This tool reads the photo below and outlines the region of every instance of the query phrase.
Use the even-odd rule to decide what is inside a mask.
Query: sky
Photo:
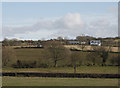
[[[34,40],[43,39],[47,39],[56,38],[60,36],[63,37],[71,38],[75,38],[76,36],[85,35],[96,37],[114,37],[118,36],[118,3],[116,2],[3,2],[2,5],[2,27],[3,25],[2,32],[2,39],[7,38],[11,39],[12,38],[16,38],[25,40],[30,39]]]

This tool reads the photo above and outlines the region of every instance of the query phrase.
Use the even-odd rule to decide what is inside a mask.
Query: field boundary
[[[14,76],[19,77],[57,77],[70,78],[120,78],[120,74],[95,74],[81,73],[39,73],[31,72],[33,73],[29,72],[28,73],[26,72],[21,72],[17,73],[11,72],[3,72],[0,76],[11,76],[16,77]]]

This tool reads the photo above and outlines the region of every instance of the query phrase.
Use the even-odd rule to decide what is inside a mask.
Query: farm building
[[[101,41],[99,40],[90,40],[90,45],[94,45],[101,46]]]

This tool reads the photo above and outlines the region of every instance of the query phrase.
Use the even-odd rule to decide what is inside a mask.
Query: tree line
[[[61,37],[57,37],[56,39],[44,40],[35,40],[37,41],[31,40],[19,40],[15,38],[11,39],[9,39],[5,38],[2,42],[2,45],[5,46],[20,46],[24,45],[22,46],[27,45],[34,45],[43,44],[46,40],[46,42],[49,41],[54,41],[52,40],[60,41],[64,44],[67,44],[67,41],[74,40],[81,42],[79,43],[84,42],[88,45],[89,45],[90,40],[100,40],[102,44],[102,46],[119,46],[119,42],[120,43],[118,40],[120,39],[119,37],[111,38],[97,38],[90,36],[78,36],[74,39],[70,39],[66,37],[65,38]]]

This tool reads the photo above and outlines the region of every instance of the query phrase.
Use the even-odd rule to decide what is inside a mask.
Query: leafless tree
[[[14,62],[16,61],[16,55],[13,49],[14,48],[6,47],[2,49],[2,65],[5,66],[9,65]]]
[[[87,57],[86,55],[86,59],[87,65],[91,65],[89,64],[94,65],[102,63],[101,62],[101,60],[100,56],[95,53],[97,52],[88,52]]]
[[[103,46],[98,46],[100,47],[97,46],[93,48],[95,49],[94,50],[98,56],[99,55],[102,59],[102,66],[104,66],[108,58],[109,52],[110,51]]]
[[[80,47],[82,50],[83,51],[86,46],[85,44],[81,44]]]
[[[71,51],[71,63],[74,69],[74,73],[76,73],[77,66],[81,63],[82,63],[82,57],[80,53],[80,52],[75,51]]]
[[[9,46],[9,39],[5,38],[3,41],[3,45],[8,46]]]
[[[51,58],[54,64],[54,65],[52,66],[57,67],[57,62],[66,58],[68,54],[66,53],[68,53],[68,49],[65,48],[61,43],[62,42],[56,41],[48,41],[50,42],[46,42],[45,47],[45,52],[47,52],[47,55],[50,55],[45,57],[47,57]]]
[[[115,65],[119,65],[119,62],[120,54],[115,55],[117,54],[113,54],[110,58],[109,60],[112,65],[117,64]]]
[[[62,41],[63,39],[63,38],[59,36],[57,39],[57,40]]]

